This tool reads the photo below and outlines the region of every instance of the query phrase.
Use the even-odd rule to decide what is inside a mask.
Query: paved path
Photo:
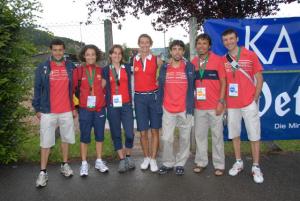
[[[125,200],[156,201],[189,201],[193,200],[214,201],[300,201],[300,153],[287,153],[276,155],[263,155],[261,165],[264,172],[265,180],[264,184],[255,184],[252,180],[250,173],[251,158],[245,156],[244,161],[246,165],[245,169],[238,177],[231,177],[227,175],[220,177],[214,177],[211,163],[204,173],[198,175],[192,172],[193,162],[193,156],[191,156],[186,166],[186,174],[183,176],[176,176],[174,172],[162,176],[148,171],[144,172],[138,169],[124,174],[119,174],[117,171],[118,161],[108,161],[108,165],[111,171],[107,174],[102,174],[91,168],[87,178],[82,178],[78,175],[79,171],[80,162],[76,161],[71,164],[76,174],[71,178],[67,179],[59,174],[59,164],[52,164],[48,166],[49,176],[49,181],[47,187],[40,189],[35,188],[35,180],[39,170],[38,164],[21,164],[13,166],[0,166],[0,201],[19,200],[31,201],[40,200],[47,200],[51,201],[68,200],[77,201],[90,200],[127,201]],[[227,170],[234,160],[232,156],[226,156],[226,162]],[[141,163],[142,158],[139,154],[135,156],[137,165]],[[89,162],[93,165],[93,160]]]

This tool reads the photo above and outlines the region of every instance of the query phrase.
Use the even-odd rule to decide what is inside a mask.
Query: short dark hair
[[[114,51],[116,49],[120,49],[122,57],[120,64],[121,62],[121,64],[125,62],[123,61],[124,51],[122,46],[118,44],[114,44],[116,45],[113,45],[111,49],[109,51],[109,55],[111,55]],[[112,63],[110,56],[109,58],[109,62]]]
[[[52,49],[53,45],[62,45],[65,50],[65,43],[60,39],[56,39],[58,38],[54,39],[50,42],[49,48]]]
[[[169,50],[173,50],[171,49],[175,46],[179,46],[183,48],[184,51],[185,49],[185,45],[183,41],[179,40],[174,40],[170,43],[169,48]]]
[[[238,37],[238,33],[233,29],[228,29],[226,30],[222,33],[222,37],[230,34],[235,34],[236,37]]]
[[[98,62],[102,57],[102,53],[100,49],[96,46],[91,44],[87,45],[85,45],[80,51],[79,56],[78,54],[78,59],[82,62],[86,62],[85,58],[84,56],[87,50],[89,49],[93,49],[95,51],[96,55],[96,62]]]
[[[208,41],[210,46],[211,46],[212,42],[211,43],[211,39],[209,35],[205,33],[198,35],[195,40],[195,44],[196,46],[199,39],[203,40],[207,40]]]
[[[153,41],[151,37],[147,34],[141,34],[138,38],[138,45],[139,45],[141,38],[148,38],[150,42],[151,47],[153,45]]]

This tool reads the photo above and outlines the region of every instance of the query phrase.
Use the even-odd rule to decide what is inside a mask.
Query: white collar
[[[152,59],[152,55],[150,52],[147,57],[146,58],[146,59],[151,60]],[[137,54],[136,57],[135,57],[137,61],[139,61],[141,57],[140,54]]]
[[[126,65],[122,64],[121,63],[120,68],[124,68],[125,70],[125,66]],[[110,64],[110,68],[114,67],[112,66],[114,65]]]

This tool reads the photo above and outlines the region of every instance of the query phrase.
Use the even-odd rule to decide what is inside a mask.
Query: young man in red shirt
[[[74,126],[73,117],[77,117],[77,113],[74,109],[72,97],[72,71],[75,65],[64,59],[65,44],[60,39],[55,39],[50,43],[51,55],[50,59],[38,66],[35,72],[34,95],[32,105],[36,111],[36,115],[40,121],[40,135],[41,157],[41,170],[36,181],[36,186],[39,187],[47,186],[48,176],[46,168],[51,147],[55,145],[55,130],[58,125],[60,129],[61,139],[61,147],[63,159],[61,166],[61,172],[65,177],[69,177],[73,175],[73,171],[68,164],[68,144],[75,144]]]
[[[159,170],[159,174],[164,174],[170,171],[175,167],[176,175],[184,175],[184,166],[189,156],[190,150],[190,134],[193,123],[194,99],[194,66],[183,58],[185,47],[184,43],[179,40],[174,40],[171,44],[169,48],[171,56],[170,63],[166,64],[161,67],[158,81],[159,81],[158,99],[163,108],[162,129],[162,135],[161,140],[163,145],[162,156],[162,165]],[[175,156],[173,152],[174,133],[175,127],[179,127],[179,152]]]
[[[141,134],[140,140],[144,155],[144,159],[140,167],[143,171],[150,167],[151,172],[156,172],[158,169],[156,158],[159,145],[159,128],[161,128],[161,110],[159,110],[159,105],[157,101],[157,89],[158,91],[157,81],[156,77],[158,68],[158,63],[157,57],[150,53],[150,48],[153,43],[151,37],[147,34],[143,34],[138,37],[139,53],[135,57],[133,62],[134,80],[134,104],[135,112],[137,123],[137,129]],[[148,138],[148,130],[151,129],[151,146]]]
[[[215,169],[214,175],[219,176],[224,175],[225,163],[224,149],[223,128],[223,120],[222,122],[225,100],[224,102],[226,85],[225,72],[222,62],[222,58],[210,51],[211,43],[211,39],[209,35],[205,34],[200,34],[196,39],[195,44],[198,55],[192,61],[195,67],[195,78],[196,76],[195,87],[196,92],[195,99],[195,128],[196,150],[195,161],[196,165],[193,170],[196,174],[202,172],[208,164],[208,134],[209,128],[211,129],[212,143],[212,153],[213,165]]]
[[[230,176],[235,176],[243,170],[244,166],[241,158],[240,143],[241,121],[243,117],[244,120],[248,137],[249,141],[250,139],[253,160],[252,171],[254,182],[259,183],[263,183],[264,180],[263,175],[259,166],[260,146],[261,131],[259,113],[258,102],[262,87],[263,84],[262,67],[256,54],[253,52],[243,47],[238,47],[238,36],[236,30],[228,29],[222,33],[222,39],[224,46],[228,49],[228,54],[222,58],[225,68],[227,81],[226,100],[228,111],[228,125],[229,139],[232,139],[236,161],[233,166],[229,171]]]

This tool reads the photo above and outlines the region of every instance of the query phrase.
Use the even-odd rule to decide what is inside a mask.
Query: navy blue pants
[[[98,142],[103,142],[104,138],[104,132],[106,117],[106,113],[105,108],[102,108],[102,110],[98,112],[96,111],[87,111],[89,110],[83,108],[79,108],[79,116],[80,136],[80,141],[87,144],[91,142],[91,131],[94,127],[95,139]]]
[[[162,113],[161,106],[158,104],[157,99],[157,93],[147,94],[141,94],[135,93],[134,97],[135,111],[136,118],[137,124],[137,130],[140,131],[146,131],[150,128],[154,129],[158,129],[161,128],[162,124]]]
[[[134,136],[133,113],[132,104],[124,104],[122,105],[124,106],[115,108],[111,106],[107,106],[107,115],[109,123],[112,138],[115,150],[119,150],[123,148],[122,141],[122,136],[121,123],[125,131],[125,147],[128,148],[132,148],[133,146]]]

